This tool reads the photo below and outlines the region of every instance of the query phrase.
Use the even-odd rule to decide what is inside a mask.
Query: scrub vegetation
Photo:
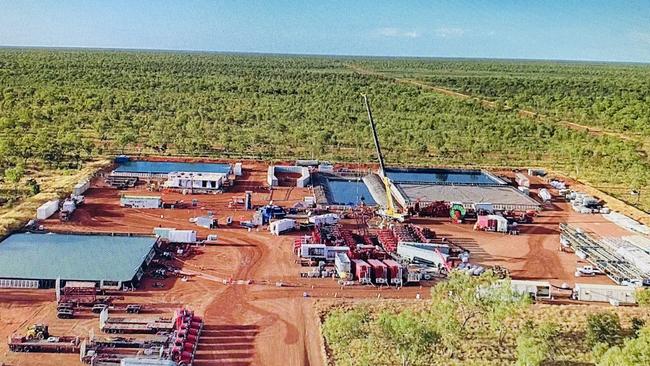
[[[435,286],[430,300],[417,302],[392,300],[367,302],[335,303],[323,302],[319,304],[326,349],[333,365],[401,365],[405,366],[432,365],[516,365],[528,366],[549,365],[646,365],[650,359],[650,327],[646,326],[649,314],[641,308],[605,308],[598,310],[588,306],[570,305],[564,306],[531,304],[528,300],[513,293],[508,282],[498,282],[495,277],[488,273],[480,277],[472,277],[461,272],[453,272],[448,280]]]
[[[650,193],[643,192],[649,181],[650,165],[639,135],[647,137],[648,78],[649,66],[544,63],[478,62],[435,60],[364,59],[151,52],[4,49],[0,51],[0,165],[7,186],[2,194],[10,195],[15,185],[17,192],[29,192],[25,177],[14,183],[16,165],[27,171],[38,169],[76,169],[89,159],[118,153],[261,158],[265,159],[316,158],[353,162],[375,161],[372,140],[360,93],[370,95],[387,161],[394,165],[427,165],[504,167],[531,166],[550,168],[591,184],[646,211],[650,211]],[[361,73],[348,66],[353,61],[367,67],[410,76],[459,90],[497,98],[502,104],[531,106],[559,116],[571,117],[616,131],[635,132],[635,139],[624,139],[611,135],[594,135],[545,120],[524,118],[506,108],[486,108],[478,99],[459,99],[376,75]],[[642,191],[640,196],[630,196],[631,189]]]

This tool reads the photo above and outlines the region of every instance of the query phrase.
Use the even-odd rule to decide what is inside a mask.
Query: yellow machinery
[[[49,335],[48,326],[43,324],[33,324],[28,327],[26,332],[25,337],[28,340],[38,339],[41,340],[49,338]]]
[[[365,94],[363,96],[365,105],[373,134],[373,137],[380,166],[380,171],[385,187],[387,203],[386,204],[386,208],[379,210],[379,215],[390,220],[396,220],[399,222],[404,222],[405,218],[403,214],[397,212],[395,208],[391,191],[391,183],[385,172],[384,159],[382,154],[374,120],[372,114],[368,98]]]

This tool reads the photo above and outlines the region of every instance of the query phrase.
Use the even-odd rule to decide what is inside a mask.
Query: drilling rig
[[[372,114],[369,101],[367,95],[363,95],[365,105],[373,134],[373,137],[380,166],[380,172],[379,172],[384,184],[386,193],[386,207],[378,211],[379,215],[386,220],[395,220],[399,222],[404,222],[406,217],[395,209],[393,198],[391,192],[392,184],[385,171],[384,159],[382,154],[377,132],[375,123]]]

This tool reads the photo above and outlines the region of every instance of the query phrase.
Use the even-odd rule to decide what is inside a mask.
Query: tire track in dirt
[[[274,360],[261,359],[259,348],[266,339],[260,339],[259,335],[266,331],[271,333],[267,337],[273,337],[284,329],[283,343],[287,345],[295,344],[301,339],[299,330],[295,325],[284,319],[272,309],[265,309],[252,303],[251,292],[257,285],[229,285],[221,294],[217,295],[207,307],[205,313],[206,323],[210,325],[214,322],[219,322],[214,326],[243,327],[254,327],[257,331],[253,342],[255,346],[251,356],[250,364],[261,365],[275,364]],[[264,264],[262,260],[268,260],[268,248],[261,242],[248,236],[245,240],[250,246],[235,248],[238,252],[240,259],[232,275],[232,279],[254,279]],[[249,362],[236,357],[238,353],[232,353],[232,358],[217,360],[209,364],[231,364],[235,362]],[[247,318],[259,318],[251,322],[240,322]],[[276,297],[284,304],[283,295]],[[301,358],[308,359],[308,355],[302,355]],[[300,349],[308,348],[305,343]],[[279,329],[272,329],[278,327],[278,323],[282,323]],[[286,298],[287,302],[291,302],[292,298]],[[279,310],[283,310],[282,305]]]

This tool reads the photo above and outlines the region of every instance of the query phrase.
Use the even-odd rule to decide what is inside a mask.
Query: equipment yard
[[[193,365],[269,365],[274,364],[325,365],[314,300],[323,299],[414,299],[427,297],[437,275],[406,279],[407,267],[386,257],[398,247],[387,242],[428,241],[439,248],[452,247],[437,267],[462,266],[463,253],[468,253],[473,268],[505,268],[514,280],[545,280],[557,287],[578,282],[574,273],[579,265],[587,265],[574,254],[560,250],[560,223],[569,223],[605,236],[630,234],[599,215],[585,215],[570,209],[570,204],[555,197],[534,219],[534,223],[518,225],[518,235],[475,230],[473,225],[441,217],[411,216],[408,224],[379,228],[370,208],[360,211],[347,207],[343,213],[314,216],[299,226],[300,212],[290,215],[294,231],[270,235],[265,224],[248,226],[256,219],[255,211],[244,209],[272,204],[276,207],[299,208],[314,194],[312,187],[268,187],[266,165],[255,162],[244,162],[241,173],[226,191],[214,194],[190,194],[162,188],[141,178],[133,188],[117,189],[106,183],[110,169],[94,178],[85,193],[83,201],[65,221],[55,216],[36,222],[33,230],[67,234],[105,234],[87,238],[112,238],[106,235],[149,235],[136,240],[153,242],[152,230],[194,234],[192,241],[172,248],[156,243],[157,258],[144,267],[144,275],[140,283],[129,284],[131,273],[109,280],[125,280],[124,289],[106,287],[101,294],[109,298],[107,307],[115,319],[128,319],[129,330],[100,329],[99,317],[95,310],[79,305],[71,306],[70,319],[61,319],[62,299],[57,307],[56,296],[51,290],[32,288],[0,289],[0,335],[6,339],[33,324],[48,324],[51,333],[61,337],[78,337],[86,339],[95,334],[95,344],[115,331],[154,333],[160,330],[151,319],[164,316],[184,307],[200,315],[204,322],[194,357]],[[307,276],[294,252],[313,246],[341,245],[338,240],[356,247],[350,258],[345,254],[336,255],[336,269],[323,272],[332,275],[343,268],[348,274],[337,273],[343,279],[358,279],[363,285]],[[62,364],[79,364],[79,354],[64,353],[10,352],[7,343],[0,344],[3,361],[7,365]],[[120,200],[128,195],[138,197],[157,196],[162,200],[162,207],[149,208],[122,207]],[[106,264],[116,260],[108,250],[92,249],[96,269],[106,272]],[[580,284],[612,284],[605,275],[580,277]],[[129,340],[124,347],[139,347],[150,335],[124,334]],[[21,241],[21,245],[37,245],[47,234],[20,234],[32,243]],[[142,315],[124,313],[128,306],[142,305]],[[371,243],[377,234],[386,251],[382,254]],[[535,192],[545,184],[539,177],[530,177]],[[199,226],[196,217],[211,217],[211,226]],[[52,275],[48,274],[37,287],[52,287]],[[61,279],[99,281],[104,278],[77,277]],[[15,244],[0,242],[0,249],[10,250]],[[26,261],[14,266],[16,272],[30,265]],[[138,266],[143,253],[130,260]],[[362,238],[370,242],[354,244],[355,238]],[[81,251],[84,247],[74,243],[73,251]],[[90,305],[98,303],[93,293]],[[310,235],[310,225],[317,225]]]

